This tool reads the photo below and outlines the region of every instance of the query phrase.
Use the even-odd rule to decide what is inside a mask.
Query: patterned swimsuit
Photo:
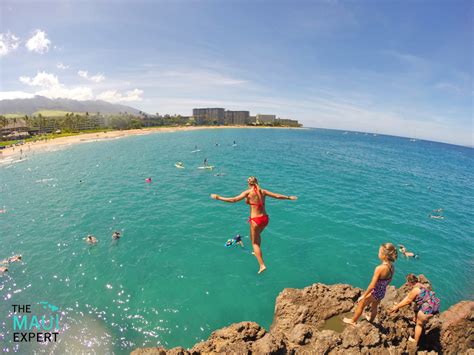
[[[440,300],[435,296],[435,292],[429,290],[423,286],[419,286],[420,290],[421,290],[420,294],[416,297],[415,301],[416,305],[416,310],[421,312],[427,315],[431,314],[436,314],[439,310],[440,304]]]
[[[372,291],[372,295],[375,300],[380,301],[384,298],[386,291],[387,286],[389,285],[391,281],[393,276],[393,271],[391,267],[390,270],[390,274],[389,278],[385,279],[379,279],[376,284],[373,290]]]

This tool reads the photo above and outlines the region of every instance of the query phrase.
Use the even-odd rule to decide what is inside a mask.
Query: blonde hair
[[[397,248],[391,243],[385,243],[381,245],[382,250],[382,254],[383,258],[391,262],[395,262],[398,256]]]
[[[256,177],[252,176],[250,176],[247,181],[248,181],[248,184],[252,186],[258,185],[258,181]]]

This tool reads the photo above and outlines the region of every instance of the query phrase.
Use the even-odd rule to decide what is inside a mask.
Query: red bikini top
[[[264,205],[263,201],[260,197],[257,191],[257,186],[254,185],[253,190],[254,190],[256,194],[259,199],[259,202],[255,204],[249,202],[249,200],[247,197],[246,203],[253,206],[263,207]]]

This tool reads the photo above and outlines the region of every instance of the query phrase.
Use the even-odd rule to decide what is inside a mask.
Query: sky
[[[64,97],[81,100],[99,99],[128,105],[149,113],[191,115],[194,107],[222,107],[233,110],[248,110],[253,114],[274,114],[282,118],[298,119],[304,126],[380,133],[474,146],[473,120],[474,2],[457,0],[365,1],[322,0],[318,1],[206,0],[153,1],[149,0],[110,0],[50,1],[0,0],[0,99],[35,96]]]

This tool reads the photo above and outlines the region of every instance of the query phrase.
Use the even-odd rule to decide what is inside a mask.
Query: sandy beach
[[[94,142],[101,140],[115,139],[137,135],[144,135],[162,132],[167,132],[186,131],[208,129],[248,128],[252,129],[259,128],[277,128],[275,127],[263,127],[241,126],[193,126],[189,127],[154,127],[139,129],[123,130],[102,132],[86,133],[70,136],[57,138],[44,141],[28,142],[22,145],[7,148],[0,151],[0,164],[6,164],[19,161],[19,160],[28,158],[28,156],[38,153],[58,150],[76,144]]]

